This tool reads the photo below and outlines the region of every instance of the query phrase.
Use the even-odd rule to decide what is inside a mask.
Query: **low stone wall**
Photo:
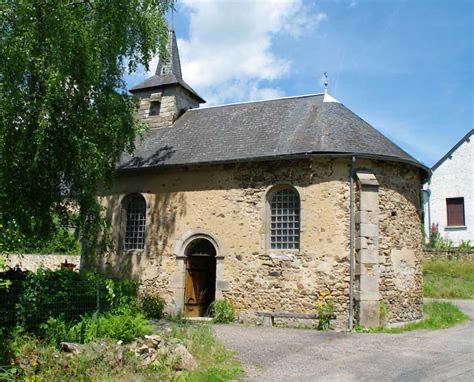
[[[26,254],[24,255],[8,255],[6,259],[6,263],[7,267],[12,269],[18,267],[24,271],[34,271],[38,270],[41,266],[48,269],[56,270],[61,268],[61,264],[66,262],[75,265],[74,270],[79,270],[80,260],[80,256],[70,255],[40,255]]]
[[[425,249],[423,252],[423,256],[424,260],[474,260],[474,250],[467,251],[451,250],[431,250]]]

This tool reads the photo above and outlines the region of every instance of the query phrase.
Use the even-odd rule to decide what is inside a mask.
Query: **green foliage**
[[[176,380],[181,381],[224,381],[239,380],[243,375],[242,367],[234,357],[234,352],[228,350],[216,339],[210,327],[205,325],[177,327],[170,332],[160,333],[168,343],[184,343],[198,363],[198,368],[193,371],[180,371],[179,375],[173,368],[173,359],[165,355],[159,363],[146,366],[130,352],[123,352],[123,362],[117,362],[115,348],[115,341],[104,339],[99,340],[102,345],[92,344],[80,355],[72,355],[61,352],[49,343],[20,333],[8,344],[13,347],[11,356],[13,360],[22,362],[22,367],[15,366],[14,380],[37,381],[168,381]]]
[[[472,245],[470,240],[463,240],[459,246],[458,249],[463,252],[467,252],[473,250],[474,248],[474,246]]]
[[[211,306],[210,315],[213,319],[213,323],[230,323],[235,321],[236,314],[235,309],[229,300],[225,299],[220,299],[212,302]]]
[[[122,306],[112,311],[98,316],[96,314],[84,316],[81,321],[72,327],[66,335],[69,341],[84,343],[91,342],[99,338],[109,338],[115,340],[121,340],[125,343],[130,342],[136,338],[152,332],[152,328],[150,324],[143,314],[129,306]]]
[[[354,332],[365,332],[378,333],[382,332],[387,333],[400,333],[408,331],[425,329],[428,330],[432,330],[448,328],[470,319],[459,308],[452,304],[447,302],[431,302],[424,305],[424,312],[425,318],[419,322],[409,323],[400,327],[386,328],[381,327],[368,329],[358,326],[354,328]]]
[[[0,290],[3,289],[9,289],[7,288],[11,285],[11,281],[9,280],[5,280],[1,278],[0,279]],[[0,252],[0,272],[1,272],[5,269],[6,265],[6,260],[2,254]]]
[[[322,302],[320,303],[319,303],[317,308],[319,321],[318,322],[317,330],[328,330],[330,327],[330,319],[332,318],[334,311],[333,304],[329,302]]]
[[[163,317],[163,312],[165,305],[164,299],[155,293],[145,293],[140,296],[139,301],[139,306],[147,318],[159,319]]]
[[[385,321],[387,318],[389,314],[389,308],[385,301],[381,300],[380,303],[380,319],[382,323],[385,323]]]
[[[429,242],[428,247],[432,249],[441,250],[449,250],[453,249],[454,245],[452,241],[452,240],[446,238],[446,239],[442,237],[439,231],[439,225],[434,223],[433,222],[431,229],[430,239]]]
[[[55,346],[59,346],[60,342],[69,340],[70,336],[69,332],[70,330],[69,326],[63,319],[50,317],[48,320],[40,325],[40,332],[44,338],[45,338],[51,343]]]
[[[117,2],[108,0],[78,1],[49,0],[45,1],[9,1],[0,3],[0,242],[2,247],[19,247],[11,241],[49,237],[54,230],[54,216],[71,208],[78,208],[82,250],[89,254],[94,246],[97,231],[101,225],[100,210],[95,197],[99,186],[104,186],[110,178],[123,150],[133,151],[135,138],[144,132],[144,124],[133,120],[138,101],[127,93],[123,74],[132,72],[141,64],[148,68],[148,63],[158,51],[164,56],[167,36],[165,13],[173,4],[173,0],[133,0]]]
[[[23,241],[23,246],[19,250],[24,253],[54,254],[59,253],[74,255],[80,255],[80,248],[79,241],[75,233],[75,229],[78,225],[78,216],[74,214],[66,213],[61,216],[57,214],[53,215],[53,224],[51,233],[48,236],[40,238],[35,238]]]
[[[424,293],[425,297],[444,298],[474,299],[474,260],[433,260],[426,261],[423,265],[424,287]]]
[[[34,273],[30,273],[25,276],[21,274],[12,273],[12,286],[7,290],[0,290],[0,300],[9,303],[0,305],[0,328],[17,323],[21,325],[28,331],[37,332],[42,324],[46,324],[50,318],[61,319],[68,321],[78,321],[82,315],[100,310],[105,311],[116,308],[124,304],[133,304],[137,296],[138,286],[136,282],[128,280],[113,280],[91,273],[79,273],[68,270],[60,270],[56,271],[41,269]]]

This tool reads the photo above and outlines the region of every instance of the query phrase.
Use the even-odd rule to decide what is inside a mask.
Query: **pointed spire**
[[[168,32],[168,40],[166,49],[167,53],[167,58],[164,62],[160,58],[155,74],[160,77],[165,76],[169,74],[173,74],[178,80],[182,80],[181,66],[180,61],[179,53],[177,44],[175,32],[172,24]]]

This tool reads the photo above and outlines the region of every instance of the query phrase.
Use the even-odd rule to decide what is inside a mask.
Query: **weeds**
[[[211,304],[211,317],[213,317],[213,323],[230,323],[234,321],[236,313],[234,308],[232,304],[228,300],[224,299],[216,300]]]
[[[330,327],[330,320],[333,316],[334,310],[332,303],[322,302],[321,301],[318,305],[318,316],[319,320],[317,328],[317,330],[328,330]]]
[[[157,294],[148,293],[144,293],[139,299],[139,304],[140,308],[143,312],[147,318],[159,319],[162,318],[165,305],[165,300]]]

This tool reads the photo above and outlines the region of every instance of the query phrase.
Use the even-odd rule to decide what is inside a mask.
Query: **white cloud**
[[[183,10],[189,15],[190,26],[189,39],[178,39],[184,79],[202,95],[211,104],[278,97],[285,94],[273,83],[290,72],[291,62],[288,57],[278,57],[271,46],[275,38],[286,35],[296,38],[314,28],[327,18],[326,14],[317,12],[303,4],[302,0],[279,0],[275,1],[263,0],[209,0],[205,1],[181,0],[179,4],[183,6]],[[149,67],[156,68],[156,58]]]

